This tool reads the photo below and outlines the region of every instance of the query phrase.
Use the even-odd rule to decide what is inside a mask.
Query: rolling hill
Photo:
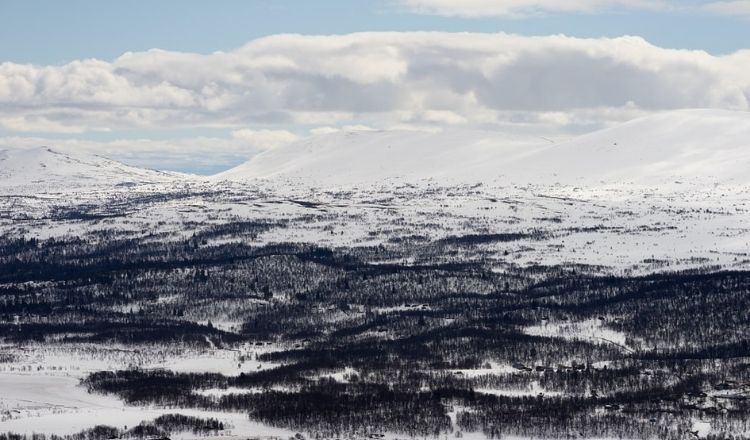
[[[712,110],[691,110],[670,112],[649,116],[563,142],[554,143],[540,138],[512,136],[490,132],[455,131],[436,133],[389,131],[361,132],[343,132],[313,137],[285,147],[265,152],[237,167],[212,177],[217,180],[239,180],[293,178],[320,184],[344,184],[381,181],[389,179],[418,180],[432,178],[470,182],[506,178],[519,183],[588,183],[592,184],[627,182],[637,184],[658,184],[680,180],[704,179],[723,182],[750,183],[750,113]]]
[[[175,182],[187,177],[178,173],[164,172],[134,167],[98,156],[63,153],[46,147],[25,150],[17,149],[0,150],[0,187],[4,192],[27,191],[62,191],[90,187],[111,187]]]

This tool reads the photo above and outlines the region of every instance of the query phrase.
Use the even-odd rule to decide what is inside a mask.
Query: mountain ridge
[[[213,176],[201,177],[135,167],[99,156],[63,153],[48,147],[29,149],[0,149],[0,187],[61,189],[94,186],[115,186],[194,181],[211,182],[295,181],[311,185],[342,185],[385,182],[393,180],[412,181],[439,179],[447,183],[458,182],[470,183],[503,180],[514,183],[592,185],[625,183],[656,185],[685,180],[723,182],[750,186],[750,112],[715,110],[680,110],[651,115],[561,142],[553,142],[541,137],[513,135],[487,131],[453,130],[441,132],[395,131],[344,132],[315,136],[259,154],[241,165]]]
[[[50,190],[72,188],[83,188],[93,186],[111,186],[167,183],[183,179],[186,175],[170,172],[134,167],[101,156],[65,153],[46,146],[29,149],[0,149],[0,187],[11,189],[41,188]]]
[[[750,185],[750,177],[746,171],[750,166],[750,113],[718,110],[682,110],[651,115],[565,141],[552,143],[539,137],[523,137],[487,132],[452,131],[439,133],[391,132],[340,133],[309,138],[285,147],[265,152],[234,168],[214,176],[212,180],[240,180],[291,178],[322,184],[341,184],[371,182],[402,178],[416,180],[434,178],[471,182],[504,178],[522,183],[540,183],[593,184],[626,182],[640,184],[656,184],[681,179],[713,179]]]

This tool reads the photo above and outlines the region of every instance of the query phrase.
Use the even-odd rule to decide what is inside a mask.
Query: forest
[[[387,432],[416,437],[483,433],[486,437],[619,438],[683,439],[697,436],[694,421],[711,421],[712,438],[743,438],[750,430],[750,272],[707,269],[627,275],[588,265],[525,266],[489,264],[482,246],[541,236],[543,232],[453,236],[441,240],[403,239],[376,246],[328,248],[298,243],[253,244],[252,240],[231,241],[225,238],[284,227],[284,223],[238,222],[216,226],[182,238],[148,235],[138,238],[103,233],[93,237],[32,238],[0,237],[0,337],[7,347],[46,344],[60,347],[117,346],[143,350],[235,350],[238,364],[251,360],[271,367],[235,374],[185,372],[135,366],[89,374],[81,383],[89,392],[115,396],[130,404],[243,412],[253,420],[323,438],[358,436],[375,438]],[[169,435],[171,422],[216,431],[218,422],[160,419],[138,432],[100,431],[80,434],[70,440]],[[0,364],[12,366],[17,362],[13,350],[2,349]],[[225,390],[215,395],[205,390]]]

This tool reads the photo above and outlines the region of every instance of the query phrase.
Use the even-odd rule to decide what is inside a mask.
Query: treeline
[[[747,407],[741,405],[722,412],[714,412],[698,404],[706,377],[697,375],[629,391],[619,391],[606,396],[589,393],[553,396],[503,396],[484,393],[459,379],[437,378],[411,371],[391,371],[394,376],[385,381],[365,370],[346,382],[325,378],[290,377],[287,371],[255,373],[263,380],[207,374],[177,374],[166,371],[131,371],[96,373],[85,382],[91,391],[116,394],[133,404],[171,405],[229,411],[245,411],[252,419],[274,426],[307,431],[324,438],[334,438],[353,434],[395,432],[413,436],[437,437],[455,430],[485,433],[488,437],[519,436],[561,438],[572,436],[585,437],[625,437],[679,439],[691,436],[693,419],[710,417],[728,432],[740,432],[747,427]],[[195,392],[204,389],[224,388],[259,389],[249,393],[236,392],[212,398]],[[451,423],[449,412],[456,412],[456,426]]]
[[[224,423],[214,418],[202,418],[177,414],[167,414],[150,421],[143,422],[129,429],[121,429],[110,426],[100,425],[87,429],[75,434],[62,436],[58,435],[35,434],[29,435],[9,433],[0,433],[0,440],[100,440],[123,439],[151,439],[158,438],[167,439],[172,434],[190,432],[196,435],[215,435],[226,429]]]

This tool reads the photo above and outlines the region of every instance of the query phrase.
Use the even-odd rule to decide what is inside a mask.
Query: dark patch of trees
[[[98,425],[75,434],[62,436],[41,434],[25,435],[10,433],[0,433],[0,440],[108,440],[117,438],[132,439],[168,439],[171,434],[189,432],[198,435],[208,436],[218,434],[225,429],[224,424],[216,419],[210,418],[206,419],[178,414],[167,414],[150,421],[143,422],[129,429],[124,429],[103,425]]]
[[[433,436],[453,430],[480,431],[491,437],[510,435],[545,437],[622,437],[687,438],[695,418],[710,420],[718,433],[747,432],[750,409],[746,395],[750,380],[750,272],[700,270],[635,277],[612,275],[598,267],[572,266],[492,267],[486,260],[486,244],[533,238],[536,232],[462,236],[437,241],[407,240],[380,246],[329,249],[303,244],[253,245],[253,236],[284,224],[267,222],[239,222],[206,227],[188,238],[163,240],[158,237],[126,238],[104,231],[92,237],[42,240],[13,237],[0,237],[0,338],[18,344],[37,341],[53,344],[116,343],[134,347],[159,345],[197,348],[225,347],[252,354],[252,347],[274,343],[275,350],[254,353],[259,362],[279,364],[274,368],[230,376],[134,370],[95,373],[84,382],[94,392],[117,395],[131,403],[241,411],[264,423],[331,436],[392,431],[415,436]],[[624,343],[589,334],[564,333],[564,328],[581,324],[624,334]],[[198,392],[211,388],[248,390],[215,398]],[[529,335],[528,326],[549,330],[547,335]],[[353,371],[345,381],[330,376],[344,371]],[[15,357],[0,353],[0,361],[13,364]],[[233,328],[210,324],[230,321],[240,323]],[[508,390],[527,390],[526,395],[509,395]],[[161,429],[142,428],[149,436]],[[541,387],[547,394],[533,395]],[[492,370],[499,365],[511,371]]]

